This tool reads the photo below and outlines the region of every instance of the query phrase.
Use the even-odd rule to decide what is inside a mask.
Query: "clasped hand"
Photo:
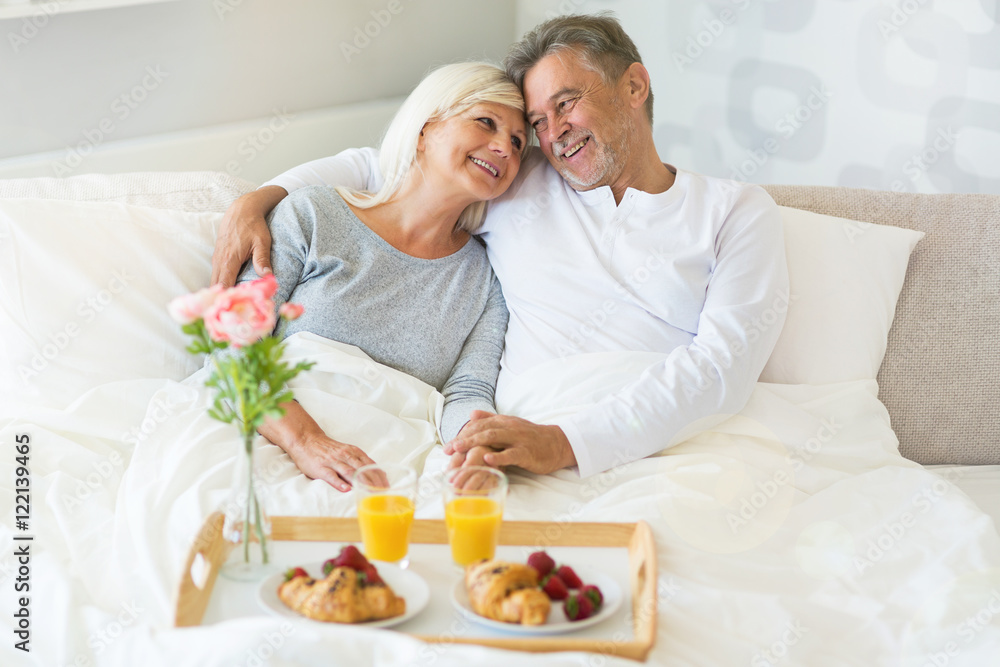
[[[569,442],[562,430],[558,426],[540,425],[520,418],[475,410],[470,416],[470,420],[454,439],[445,444],[444,451],[451,456],[449,468],[472,465],[485,465],[497,468],[515,466],[537,474],[547,474],[566,467],[576,465],[576,460]]]

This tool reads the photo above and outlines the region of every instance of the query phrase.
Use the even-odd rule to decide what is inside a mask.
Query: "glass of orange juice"
[[[362,537],[364,553],[367,559],[396,563],[405,568],[408,563],[407,556],[415,505],[417,476],[415,470],[403,464],[370,464],[358,469],[353,477],[353,487],[356,493],[359,524]]]
[[[508,486],[507,477],[500,471],[486,466],[468,466],[449,471],[446,476],[444,490],[445,518],[447,533],[453,560],[458,565],[465,566],[480,560],[493,558],[498,540],[504,504]]]

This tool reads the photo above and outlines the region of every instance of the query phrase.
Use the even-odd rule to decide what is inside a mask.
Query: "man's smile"
[[[587,136],[580,140],[576,140],[571,144],[564,150],[555,152],[557,156],[563,159],[567,159],[570,158],[577,153],[590,141],[591,137]]]

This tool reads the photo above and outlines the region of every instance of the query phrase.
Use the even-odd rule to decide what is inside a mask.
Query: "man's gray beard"
[[[608,144],[603,144],[594,164],[594,176],[587,182],[580,179],[573,173],[563,167],[558,168],[559,172],[574,190],[586,190],[594,188],[597,184],[607,180],[604,184],[610,186],[610,175],[614,173],[616,167],[623,168],[629,151],[628,143],[633,131],[633,125],[632,118],[626,113],[617,113],[615,120],[621,124],[623,130],[620,141],[616,145]],[[593,134],[590,141],[594,141]]]

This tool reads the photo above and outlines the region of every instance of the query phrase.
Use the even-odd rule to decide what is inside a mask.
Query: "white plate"
[[[415,616],[427,606],[430,598],[429,586],[423,578],[409,570],[404,570],[393,564],[375,562],[379,574],[385,583],[392,588],[396,595],[402,597],[406,602],[406,612],[399,616],[381,620],[352,624],[357,626],[379,628],[393,626],[404,622]],[[268,611],[277,615],[298,619],[313,620],[301,615],[287,606],[278,596],[278,589],[284,581],[285,572],[281,571],[265,579],[258,588],[257,595],[259,603]],[[322,575],[322,561],[304,566],[310,576]]]
[[[467,593],[464,576],[457,581],[452,592],[452,601],[457,610],[472,621],[497,630],[511,633],[531,635],[550,635],[576,631],[604,621],[617,611],[624,600],[621,589],[615,580],[599,571],[586,568],[573,568],[585,584],[597,585],[605,598],[600,611],[592,617],[577,621],[569,621],[563,610],[563,601],[551,601],[552,605],[546,624],[531,626],[498,621],[481,616],[472,609]]]

